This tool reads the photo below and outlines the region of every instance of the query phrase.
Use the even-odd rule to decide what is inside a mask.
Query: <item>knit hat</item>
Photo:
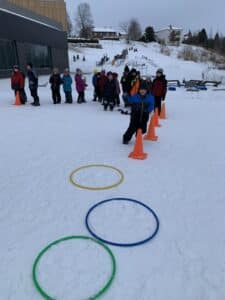
[[[29,62],[28,64],[27,62],[27,66],[30,66],[31,70],[33,68],[33,64]]]
[[[128,65],[126,65],[124,69],[124,72],[129,72],[130,71]]]
[[[140,84],[139,90],[149,90],[149,86],[146,80],[142,80]]]
[[[156,73],[160,73],[163,74],[164,72],[165,71],[161,68],[159,68],[156,72]]]

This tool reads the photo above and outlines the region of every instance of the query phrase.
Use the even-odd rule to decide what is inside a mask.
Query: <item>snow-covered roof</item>
[[[115,29],[114,29],[111,27],[94,27],[93,30],[93,32],[105,32],[116,33],[119,31]]]
[[[169,25],[168,27],[161,29],[155,32],[157,33],[163,31],[177,30],[178,31],[179,30],[180,31],[184,29],[172,26],[170,27]]]

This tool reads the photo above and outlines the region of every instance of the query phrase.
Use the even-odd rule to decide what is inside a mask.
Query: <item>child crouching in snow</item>
[[[155,103],[154,98],[149,92],[149,84],[145,81],[141,81],[138,93],[131,97],[130,96],[128,101],[131,105],[131,115],[129,127],[123,136],[123,144],[128,144],[132,137],[134,133],[136,133],[138,129],[142,129],[142,134],[145,134],[147,130],[147,126],[149,118],[149,114],[154,111],[154,105]]]

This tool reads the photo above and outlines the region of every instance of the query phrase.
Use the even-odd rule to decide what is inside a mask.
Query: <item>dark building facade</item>
[[[0,77],[6,77],[10,75],[13,65],[18,64],[22,70],[25,70],[27,62],[32,62],[39,74],[50,74],[52,67],[58,67],[61,71],[66,67],[68,67],[68,59],[67,36],[66,32],[64,32],[61,25],[47,18],[35,14],[27,10],[19,8],[7,3],[5,0],[0,0]]]

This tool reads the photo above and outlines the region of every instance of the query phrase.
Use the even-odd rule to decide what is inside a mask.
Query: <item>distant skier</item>
[[[104,110],[107,110],[108,106],[112,112],[113,108],[114,110],[116,95],[117,92],[116,83],[113,77],[113,73],[112,72],[108,72],[107,75],[107,80],[104,86],[103,93],[103,102]]]
[[[24,74],[20,69],[18,65],[14,65],[13,67],[13,71],[11,77],[11,87],[14,91],[16,96],[17,92],[19,92],[21,104],[25,104],[27,101],[27,97],[25,91],[25,76]]]
[[[34,100],[31,104],[31,105],[36,106],[40,106],[40,104],[38,94],[38,77],[35,71],[34,71],[32,63],[27,63],[27,75],[29,83],[29,87],[31,95],[32,96]]]
[[[64,71],[64,74],[62,78],[63,85],[63,89],[65,94],[65,103],[70,104],[74,103],[73,102],[72,95],[72,78],[71,76],[68,68],[67,67]]]
[[[163,73],[163,69],[161,68],[156,71],[156,77],[153,81],[152,86],[152,93],[155,98],[155,108],[158,108],[158,112],[160,116],[161,110],[161,102],[165,100],[166,95],[167,91],[167,81],[164,74]]]
[[[123,136],[123,144],[128,144],[134,134],[135,133],[136,133],[138,129],[142,129],[142,134],[145,134],[147,130],[147,124],[149,119],[149,115],[154,109],[154,97],[148,92],[149,86],[149,84],[145,81],[141,81],[138,93],[131,97],[129,97],[129,101],[131,104],[131,114],[129,127]]]
[[[61,103],[61,99],[60,88],[61,84],[63,83],[60,75],[59,70],[58,68],[54,68],[53,71],[52,75],[50,77],[49,82],[51,85],[52,94],[53,104],[59,104]]]

